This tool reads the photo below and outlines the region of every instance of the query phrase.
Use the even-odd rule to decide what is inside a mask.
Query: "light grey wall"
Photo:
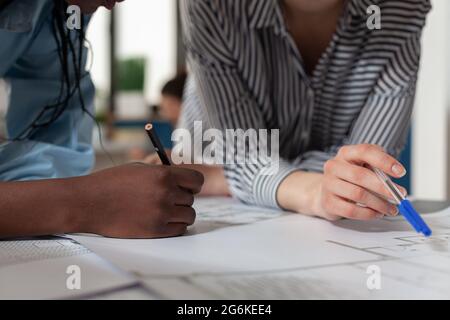
[[[427,25],[424,31],[423,38],[422,59],[420,71],[416,104],[413,123],[413,173],[412,171],[414,196],[421,199],[440,200],[446,199],[449,194],[449,179],[450,175],[449,156],[449,126],[450,85],[450,0],[432,0],[433,9],[427,20]]]

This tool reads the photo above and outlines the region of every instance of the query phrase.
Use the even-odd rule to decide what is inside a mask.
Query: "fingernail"
[[[390,210],[390,214],[393,216],[397,216],[399,213],[399,211],[397,207],[391,207]]]
[[[406,173],[406,169],[402,166],[398,164],[396,164],[392,167],[392,171],[398,176],[403,177]]]
[[[401,188],[400,192],[401,191],[403,196],[406,197],[407,197],[408,193],[406,189],[402,188]]]
[[[384,218],[384,214],[377,214],[376,217],[378,219],[383,219]]]

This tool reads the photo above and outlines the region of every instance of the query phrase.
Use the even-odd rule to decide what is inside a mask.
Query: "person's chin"
[[[115,0],[104,0],[103,2],[103,6],[107,8],[108,10],[112,10],[115,6],[117,1]]]

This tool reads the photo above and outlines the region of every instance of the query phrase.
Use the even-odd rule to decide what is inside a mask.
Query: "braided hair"
[[[85,72],[83,64],[83,51],[85,43],[85,27],[82,22],[80,29],[70,30],[66,27],[66,22],[69,17],[67,13],[68,4],[63,0],[54,0],[54,5],[52,15],[52,27],[53,37],[57,45],[59,62],[62,70],[61,77],[61,85],[58,100],[53,104],[45,105],[30,125],[17,136],[13,141],[21,141],[31,139],[41,129],[49,126],[60,118],[60,117],[68,107],[70,99],[77,95],[82,110],[92,118],[95,118],[86,107],[80,86],[81,80]],[[74,74],[75,78],[73,83],[70,74]],[[80,18],[84,21],[84,15]],[[73,35],[74,31],[76,34],[75,38]]]

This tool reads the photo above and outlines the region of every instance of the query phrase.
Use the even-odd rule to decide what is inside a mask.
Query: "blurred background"
[[[182,76],[171,82],[185,70],[185,57],[182,43],[177,0],[147,0],[145,1],[128,1],[117,6],[112,14],[101,8],[95,15],[88,32],[94,55],[92,61],[92,75],[98,91],[97,100],[97,117],[101,125],[103,136],[103,148],[100,143],[97,132],[94,140],[97,153],[97,169],[139,159],[151,150],[142,126],[150,120],[156,123],[157,130],[167,148],[171,146],[170,135],[176,119],[179,106],[179,88],[184,78]],[[408,188],[413,196],[420,199],[443,200],[450,198],[450,149],[449,145],[450,99],[450,0],[432,0],[433,9],[428,19],[423,39],[423,54],[415,109],[409,142],[402,156],[402,161],[408,169],[409,175],[400,182]]]
[[[150,0],[148,1],[129,1],[124,5],[117,6],[112,13],[103,8],[96,12],[89,27],[87,37],[92,48],[91,53],[90,70],[97,89],[96,108],[96,116],[101,128],[102,139],[100,140],[98,127],[95,133],[94,142],[97,153],[96,170],[132,160],[139,160],[151,150],[148,139],[143,130],[144,124],[151,120],[162,138],[165,147],[171,148],[170,134],[176,122],[177,110],[181,101],[179,96],[184,78],[185,62],[181,38],[177,0],[168,0],[162,1]]]

